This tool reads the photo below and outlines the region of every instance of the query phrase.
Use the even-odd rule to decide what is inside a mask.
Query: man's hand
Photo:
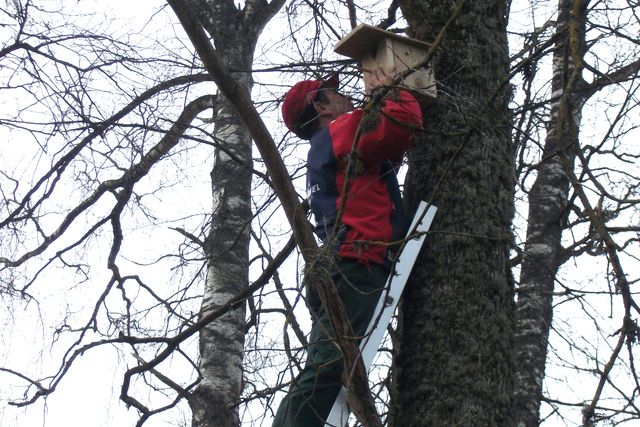
[[[372,92],[376,89],[382,87],[389,86],[393,80],[393,76],[382,68],[380,67],[375,68],[370,74],[369,82],[370,84],[370,88]]]

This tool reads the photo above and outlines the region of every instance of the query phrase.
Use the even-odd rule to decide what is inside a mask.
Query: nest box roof
[[[378,44],[383,38],[387,38],[399,41],[410,46],[429,50],[430,44],[418,40],[406,37],[365,24],[360,24],[347,35],[337,42],[335,46],[334,51],[339,54],[356,59],[360,59],[367,54],[375,54]]]

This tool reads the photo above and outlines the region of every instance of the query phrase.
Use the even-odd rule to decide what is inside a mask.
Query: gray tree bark
[[[249,245],[251,220],[252,141],[248,131],[231,103],[220,94],[213,116],[214,136],[226,150],[216,149],[214,166],[211,172],[213,204],[210,231],[207,240],[207,275],[200,316],[214,311],[239,294],[248,286]],[[235,309],[205,326],[199,334],[200,353],[199,368],[202,379],[190,399],[194,427],[237,427],[239,423],[238,405],[243,387],[242,374],[246,309],[244,305]],[[269,4],[259,1],[246,1],[243,9],[239,9],[232,1],[191,0],[203,26],[212,37],[218,53],[228,68],[234,71],[234,77],[250,89],[253,83],[251,73],[254,51],[259,36],[267,23],[285,2],[274,0]]]
[[[510,229],[514,208],[514,152],[511,142],[511,114],[508,108],[510,92],[507,82],[509,66],[506,31],[507,3],[499,0],[477,0],[465,4],[461,14],[451,26],[434,61],[436,79],[439,83],[439,100],[424,110],[425,133],[409,155],[409,171],[406,183],[408,203],[413,209],[419,200],[432,198],[439,211],[404,297],[400,325],[400,345],[397,361],[396,387],[398,391],[395,426],[512,426],[513,354],[513,282],[508,264],[512,235]],[[449,18],[456,2],[436,0],[402,0],[400,5],[414,35],[421,40],[431,41]]]
[[[552,100],[545,142],[535,181],[529,194],[528,222],[516,308],[516,325],[515,348],[517,360],[515,376],[515,425],[522,427],[531,427],[539,425],[539,414],[549,335],[552,322],[554,284],[557,272],[563,261],[562,233],[567,224],[570,181],[566,171],[567,166],[572,168],[575,160],[584,94],[573,90],[582,80],[572,83],[573,88],[569,88],[570,79],[575,71],[575,64],[570,49],[570,22],[580,23],[574,34],[580,34],[579,49],[580,58],[584,55],[584,10],[577,8],[578,15],[572,16],[575,1],[569,0],[559,0],[556,32],[556,42],[553,54]],[[564,96],[569,96],[569,101],[563,104],[569,106],[569,111],[561,111],[561,101]],[[566,114],[569,120],[561,119],[561,114]]]

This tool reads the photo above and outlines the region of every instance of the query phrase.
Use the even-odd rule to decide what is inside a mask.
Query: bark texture
[[[583,81],[570,81],[575,71],[570,42],[575,35],[579,35],[578,46],[579,55],[583,56],[584,18],[582,8],[578,7],[574,10],[574,0],[560,0],[558,7],[557,34],[553,57],[552,100],[546,138],[535,181],[529,195],[528,224],[516,307],[516,332],[515,347],[517,359],[515,398],[515,425],[522,427],[538,426],[548,341],[552,322],[554,281],[558,270],[563,261],[562,233],[567,223],[570,181],[566,171],[567,164],[572,168],[576,157],[581,111],[585,95],[577,95],[568,85],[575,86]],[[569,29],[572,18],[574,23],[579,23],[579,28]],[[562,111],[561,103],[570,108]],[[563,102],[565,96],[569,96],[568,102]]]
[[[513,283],[508,262],[512,236],[510,228],[514,207],[513,149],[510,138],[511,116],[508,106],[510,91],[507,82],[509,64],[506,33],[506,1],[477,0],[465,4],[461,14],[452,24],[433,62],[439,86],[439,100],[424,110],[425,133],[409,156],[410,164],[406,187],[410,208],[415,208],[419,200],[435,196],[433,201],[439,211],[405,295],[401,315],[400,346],[397,362],[396,386],[398,391],[395,425],[404,427],[423,426],[512,426],[513,354]],[[431,42],[450,16],[457,2],[436,0],[404,0],[399,2],[415,37]]]
[[[251,219],[252,142],[248,131],[230,101],[220,95],[214,111],[214,136],[223,147],[215,151],[215,162],[211,172],[213,205],[210,231],[207,241],[207,276],[200,316],[213,312],[241,293],[248,285],[249,246]],[[242,374],[246,307],[242,305],[206,325],[199,333],[200,353],[199,368],[202,379],[190,400],[194,427],[237,427],[239,423],[238,405],[243,387]],[[268,21],[283,3],[274,1],[270,6],[261,2],[247,1],[243,9],[237,8],[233,1],[191,0],[192,5],[205,29],[213,38],[218,54],[227,67],[234,71],[234,78],[250,90],[252,86],[251,70],[257,38]]]

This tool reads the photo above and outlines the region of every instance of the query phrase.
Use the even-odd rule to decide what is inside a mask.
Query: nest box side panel
[[[415,71],[404,79],[402,83],[402,86],[414,93],[421,102],[428,102],[430,98],[433,99],[437,97],[437,92],[436,83],[432,69],[428,68],[422,68]]]
[[[397,63],[393,49],[393,42],[388,38],[382,38],[378,43],[376,53],[376,60],[377,66],[381,68],[385,71],[392,74],[398,71],[397,68]]]
[[[436,97],[436,88],[433,70],[429,68],[415,69],[427,59],[427,51],[426,46],[420,45],[410,44],[401,39],[396,38],[394,39],[386,39],[380,42],[378,52],[379,64],[385,64],[384,69],[393,73],[400,73],[410,69],[414,71],[402,80],[401,86],[410,91],[422,102]],[[393,64],[393,67],[387,68],[388,64]]]
[[[400,72],[409,69],[413,69],[424,61],[427,56],[427,49],[420,47],[410,45],[400,40],[391,40],[391,49],[393,52],[397,70],[395,71]]]

